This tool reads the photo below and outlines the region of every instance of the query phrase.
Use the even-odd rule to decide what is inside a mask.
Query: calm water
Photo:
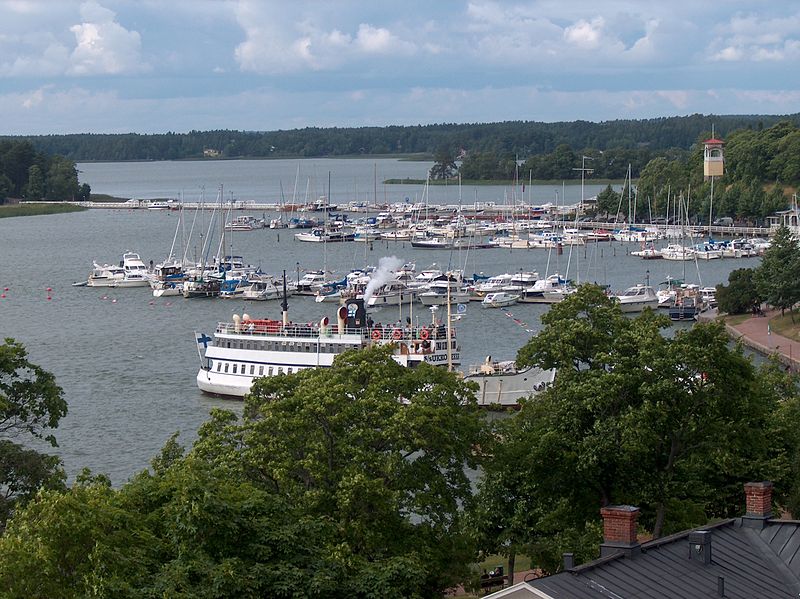
[[[172,433],[180,430],[182,442],[188,445],[213,406],[240,407],[240,403],[213,399],[201,394],[194,383],[199,361],[193,339],[193,331],[212,332],[217,321],[229,319],[235,313],[277,317],[278,302],[250,304],[221,300],[153,299],[149,288],[109,290],[70,286],[74,281],[85,280],[93,259],[102,262],[117,262],[125,250],[138,251],[146,262],[166,258],[177,221],[176,213],[139,211],[96,210],[63,215],[0,219],[0,288],[10,288],[0,303],[0,335],[22,341],[34,362],[54,373],[69,402],[69,413],[56,432],[66,469],[71,477],[83,467],[108,474],[117,485],[145,466]],[[412,249],[409,243],[327,244],[327,257],[319,245],[295,242],[288,231],[264,230],[235,234],[232,250],[274,275],[285,269],[289,276],[326,265],[336,276],[389,255],[416,262],[418,270],[433,265],[489,274],[527,270],[566,272],[573,278],[606,282],[619,289],[644,280],[648,268],[652,283],[683,274],[684,264],[641,260],[627,255],[627,245],[605,243],[558,255],[543,251],[479,250],[466,253]],[[281,178],[293,184],[297,161],[262,161],[249,163],[259,178],[242,179],[242,162],[203,163],[137,163],[81,165],[82,179],[99,192],[138,197],[164,197],[197,188],[198,180],[214,189],[221,181],[242,199],[247,193],[273,193]],[[513,318],[498,310],[482,310],[473,303],[457,326],[464,366],[480,362],[488,353],[497,359],[510,359],[538,327],[545,306],[518,305],[511,308]],[[374,161],[302,161],[300,169],[324,170],[326,182],[329,163],[365,189],[374,181]],[[331,304],[316,304],[312,298],[298,297],[290,300],[290,314],[294,321],[309,321],[336,314]],[[704,285],[726,281],[729,270],[755,264],[754,260],[718,260],[699,265]],[[425,164],[379,161],[379,177],[424,175]],[[696,283],[698,274],[693,263],[686,263],[686,280]],[[375,320],[396,320],[397,310],[385,309]],[[417,305],[414,316],[429,318],[429,313]],[[285,171],[266,174],[282,162]],[[390,172],[390,162],[401,172]],[[389,197],[399,191],[387,189]]]
[[[404,178],[423,180],[433,163],[421,161],[402,161],[395,159],[309,159],[301,160],[177,161],[173,162],[83,163],[78,165],[81,182],[89,183],[94,193],[119,197],[143,199],[184,197],[188,201],[197,201],[204,187],[206,199],[215,199],[219,186],[223,185],[225,199],[252,200],[264,203],[279,203],[284,200],[312,201],[321,195],[327,194],[330,180],[331,203],[424,201],[423,185],[383,185],[383,180]],[[494,201],[500,203],[517,199],[536,204],[551,202],[573,204],[581,200],[581,184],[565,185],[536,185],[525,190],[501,186],[430,186],[427,201],[437,204],[457,204],[460,198],[465,203],[480,201]],[[587,183],[584,187],[584,197],[595,195],[606,186]]]

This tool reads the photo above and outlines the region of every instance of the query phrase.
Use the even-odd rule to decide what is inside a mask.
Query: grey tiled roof
[[[689,531],[643,544],[641,553],[632,557],[619,554],[591,562],[556,575],[528,582],[531,586],[542,591],[554,599],[636,599],[655,598],[686,599],[718,597],[718,577],[724,577],[724,597],[731,599],[774,598],[797,598],[800,593],[800,521],[767,520],[762,530],[744,525],[741,517],[698,529],[711,531],[711,564],[705,565],[701,560],[689,560]]]

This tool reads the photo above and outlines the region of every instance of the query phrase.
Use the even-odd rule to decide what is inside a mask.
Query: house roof
[[[706,565],[700,560],[689,560],[689,531],[641,544],[641,552],[630,557],[622,553],[617,553],[551,576],[526,582],[531,592],[527,595],[522,594],[522,587],[512,597],[544,597],[552,599],[576,599],[703,598],[718,596],[718,578],[724,578],[724,597],[731,599],[756,597],[795,598],[800,594],[800,521],[767,520],[755,527],[747,525],[746,519],[736,518],[698,529],[711,532],[711,563]]]
[[[722,140],[720,140],[715,138],[711,138],[702,142],[705,144],[722,144],[726,143]]]

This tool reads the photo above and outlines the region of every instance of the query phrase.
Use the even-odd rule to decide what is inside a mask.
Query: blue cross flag
[[[203,361],[203,350],[207,349],[210,344],[213,345],[213,338],[208,336],[204,333],[200,333],[199,336],[195,331],[195,336],[196,344],[198,355],[202,365]]]

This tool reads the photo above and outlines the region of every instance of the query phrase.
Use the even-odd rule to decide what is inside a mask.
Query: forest
[[[440,148],[511,155],[521,160],[537,155],[551,153],[563,143],[575,150],[587,148],[603,151],[614,149],[662,151],[670,149],[688,150],[695,142],[698,132],[709,129],[713,122],[717,135],[724,136],[738,129],[761,130],[785,119],[800,125],[800,114],[784,116],[752,115],[695,115],[690,116],[596,122],[580,121],[551,123],[524,121],[490,123],[341,128],[310,128],[263,132],[230,130],[175,132],[152,134],[74,134],[3,138],[30,142],[38,152],[61,155],[76,161],[161,160],[198,159],[208,156],[223,158],[305,157],[404,154],[424,153],[430,156]]]
[[[52,155],[44,151],[35,149],[31,141],[7,140],[0,140],[0,205],[8,198],[17,198],[29,200],[88,200],[91,188],[86,184],[79,184],[76,166],[73,160],[57,154]]]

